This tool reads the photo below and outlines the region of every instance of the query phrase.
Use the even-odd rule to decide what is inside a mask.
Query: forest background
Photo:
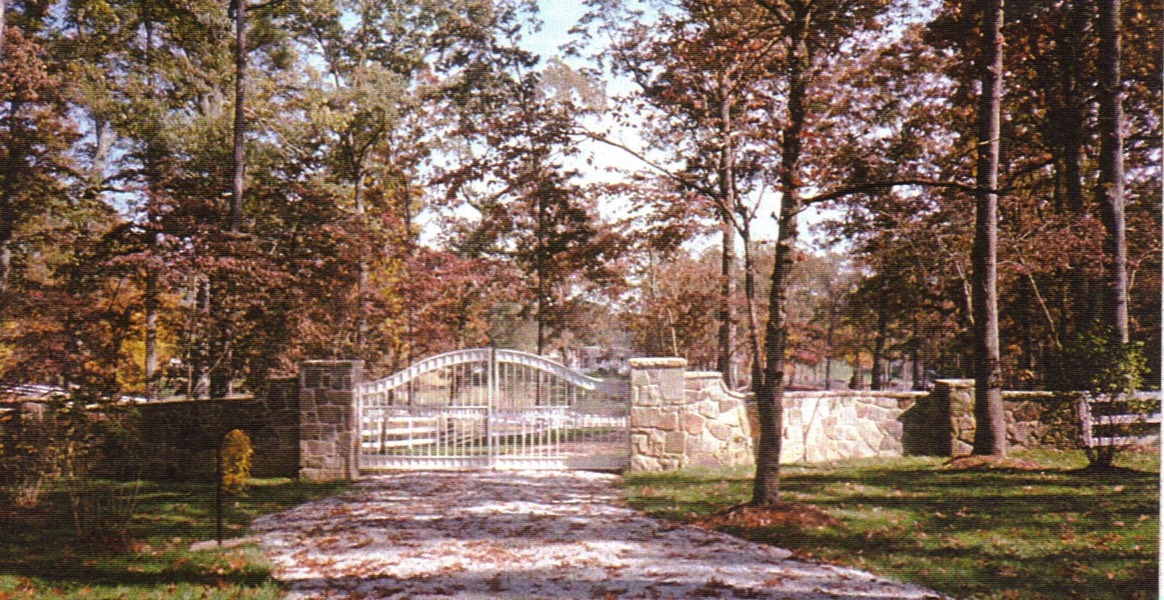
[[[973,239],[975,234],[982,2],[699,0],[644,3],[592,0],[557,58],[531,52],[538,3],[503,0],[276,0],[239,5],[220,0],[9,0],[5,5],[0,88],[0,381],[59,385],[91,397],[256,394],[307,358],[360,358],[372,374],[387,374],[434,352],[486,345],[521,348],[573,361],[586,347],[630,347],[634,355],[683,355],[694,367],[722,370],[734,388],[763,381],[767,348],[781,348],[789,363],[784,384],[922,387],[935,377],[971,377],[974,363]],[[1012,390],[1079,387],[1079,358],[1114,335],[1104,203],[1099,0],[1007,2],[1005,92],[1001,105],[997,238],[1001,382]],[[1150,381],[1159,381],[1161,337],[1161,3],[1124,0],[1120,19],[1127,335],[1144,352]],[[799,210],[820,211],[808,236],[780,214],[792,248],[781,290],[783,340],[767,336],[777,240],[768,238],[791,190]]]

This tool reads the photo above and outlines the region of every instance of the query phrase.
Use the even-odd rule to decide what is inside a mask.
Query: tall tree
[[[233,22],[235,33],[234,56],[234,83],[231,176],[229,212],[225,230],[230,237],[241,233],[243,222],[244,190],[246,167],[247,95],[247,56],[249,49],[247,43],[247,15],[249,8],[246,0],[230,0],[227,13]],[[229,318],[219,320],[218,338],[215,342],[215,359],[211,362],[209,392],[211,398],[224,398],[232,392],[232,383],[234,372],[234,332]],[[208,312],[212,314],[221,312],[230,299],[222,297],[235,294],[237,289],[228,281],[217,281],[207,283],[207,300]]]
[[[232,142],[232,181],[230,211],[227,230],[232,233],[240,232],[242,225],[245,170],[246,106],[247,32],[247,22],[246,17],[248,9],[246,0],[230,0],[229,15],[233,18],[235,31],[235,46],[234,50],[235,64],[234,108]]]
[[[1098,89],[1100,149],[1099,163],[1100,173],[1097,189],[1097,197],[1106,234],[1104,247],[1106,255],[1105,265],[1107,322],[1117,343],[1125,344],[1129,343],[1127,253],[1125,214],[1125,192],[1124,155],[1121,62],[1121,0],[1099,0],[1098,32],[1099,38],[1099,85]]]
[[[20,29],[13,28],[7,33],[5,58],[0,64],[0,176],[0,298],[14,285],[15,271],[13,241],[20,232],[21,226],[29,223],[33,216],[58,210],[54,205],[61,201],[61,174],[67,171],[67,151],[74,138],[73,124],[68,117],[65,99],[67,94],[60,76],[51,72],[43,57],[43,50],[35,40],[27,38]]]
[[[972,257],[973,264],[974,360],[975,396],[974,411],[977,424],[972,452],[979,455],[1007,456],[1005,416],[1003,404],[998,323],[997,259],[998,245],[998,179],[1003,81],[1003,41],[1002,29],[1004,18],[1003,0],[985,0],[980,3],[981,21],[981,48],[977,64],[981,86],[978,112],[976,217]]]
[[[452,135],[466,144],[456,166],[442,177],[450,199],[474,210],[474,218],[460,221],[451,243],[465,257],[491,256],[515,261],[526,274],[536,328],[536,348],[539,353],[549,351],[552,340],[559,338],[570,311],[568,305],[619,280],[613,259],[620,245],[613,231],[600,220],[594,197],[574,181],[578,173],[565,165],[566,159],[578,153],[573,137],[578,121],[595,110],[593,83],[572,73],[557,61],[542,64],[539,56],[522,48],[516,41],[528,23],[530,6],[521,5],[496,15],[478,45],[468,48],[460,60],[471,74],[447,90],[458,116]]]
[[[734,388],[738,361],[737,324],[737,244],[743,243],[743,284],[749,349],[753,385],[761,379],[762,346],[752,234],[760,189],[773,159],[770,143],[776,129],[769,113],[779,102],[771,70],[779,38],[757,34],[754,23],[765,15],[754,3],[735,0],[692,0],[676,3],[654,3],[658,16],[653,23],[639,22],[623,4],[592,2],[606,20],[603,28],[617,39],[611,60],[613,71],[631,77],[639,89],[619,102],[638,108],[619,116],[643,129],[652,146],[666,150],[638,157],[671,180],[678,190],[703,195],[711,216],[719,221],[721,272],[719,277],[720,305],[716,311],[718,326],[716,369],[722,372],[728,385]],[[599,136],[605,142],[626,147]]]
[[[353,353],[366,356],[384,345],[398,346],[406,355],[415,340],[410,333],[399,344],[385,340],[375,325],[384,321],[375,309],[386,295],[411,289],[372,289],[371,283],[388,275],[384,269],[407,268],[414,262],[397,256],[401,252],[410,256],[415,248],[414,216],[420,209],[419,174],[433,149],[439,145],[446,123],[438,110],[440,93],[456,80],[456,67],[443,61],[472,45],[475,37],[450,34],[473,8],[474,1],[397,3],[366,0],[320,0],[301,6],[293,25],[297,34],[305,41],[305,51],[316,57],[323,70],[307,98],[314,122],[333,149],[326,154],[330,180],[350,196],[350,207],[376,234],[384,251],[364,260],[355,295],[355,306],[345,310],[355,314],[353,339],[342,342]],[[414,299],[406,302],[406,312],[413,311]],[[405,314],[406,330],[412,318]]]
[[[859,2],[844,0],[757,0],[769,13],[784,50],[781,73],[788,104],[781,137],[779,176],[781,197],[766,330],[766,358],[762,382],[755,388],[760,422],[760,435],[752,503],[760,506],[777,502],[779,494],[780,458],[786,368],[788,283],[795,258],[798,233],[797,218],[803,208],[802,187],[802,156],[809,117],[808,92],[815,73],[816,61],[861,29],[870,25],[886,6],[884,2]]]

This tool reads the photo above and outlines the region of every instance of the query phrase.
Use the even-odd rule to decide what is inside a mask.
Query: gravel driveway
[[[684,598],[878,599],[941,598],[938,594],[920,587],[887,581],[856,570],[794,561],[785,550],[747,542],[727,535],[645,517],[622,505],[612,485],[618,476],[584,472],[408,472],[362,481],[347,493],[256,520],[253,527],[276,570],[275,575],[296,598]]]

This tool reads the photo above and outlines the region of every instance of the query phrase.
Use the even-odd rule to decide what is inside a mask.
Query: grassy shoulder
[[[1158,582],[1160,457],[1157,450],[1128,456],[1116,465],[1129,469],[1111,475],[1081,472],[1087,460],[1077,452],[1042,451],[1021,453],[1007,466],[921,457],[852,461],[829,465],[793,466],[782,468],[782,500],[802,508],[767,517],[762,514],[736,512],[744,518],[722,518],[726,511],[750,498],[752,472],[734,471],[629,474],[622,483],[630,506],[659,517],[707,525],[738,536],[792,550],[798,557],[860,568],[898,580],[914,582],[960,598],[1155,598]]]
[[[192,543],[215,539],[214,484],[144,482],[135,484],[104,484],[108,487],[137,485],[135,514],[129,522],[126,540],[77,543],[69,494],[51,489],[36,508],[18,508],[0,503],[0,598],[276,598],[281,595],[259,550],[246,543],[231,548],[191,551]],[[341,491],[346,483],[317,483],[284,479],[254,479],[244,495],[226,497],[224,516],[224,538],[240,538],[253,518]]]

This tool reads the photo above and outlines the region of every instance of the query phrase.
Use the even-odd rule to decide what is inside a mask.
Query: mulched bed
[[[840,522],[815,506],[792,502],[779,502],[767,506],[737,505],[713,514],[699,521],[699,525],[710,528],[731,527],[751,528],[776,526],[803,529],[841,526]]]
[[[997,469],[1002,469],[1026,471],[1047,471],[1047,466],[1033,462],[1010,457],[1000,458],[989,456],[968,455],[955,457],[942,464],[940,468],[946,470],[982,471]]]

